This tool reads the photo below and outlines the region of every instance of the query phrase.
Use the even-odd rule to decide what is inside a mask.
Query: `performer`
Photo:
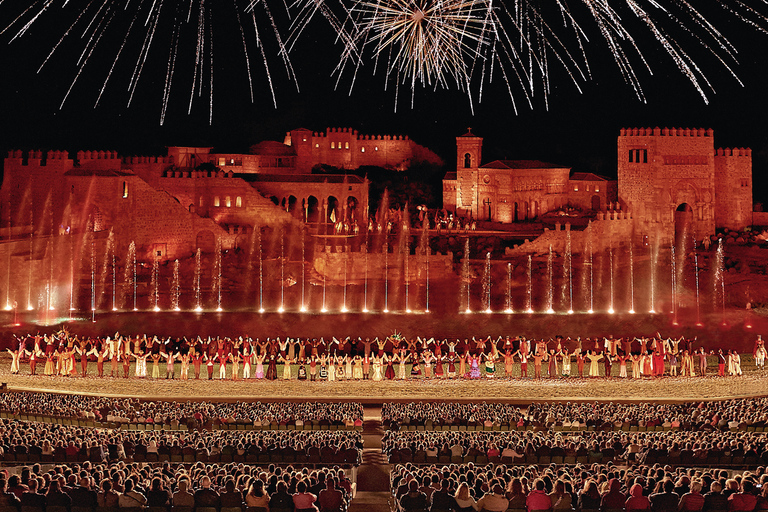
[[[765,361],[768,354],[765,347],[764,343],[760,336],[758,336],[759,343],[754,352],[754,357],[757,368],[761,370],[765,369]]]
[[[190,355],[188,352],[181,355],[181,361],[180,380],[188,380],[189,366],[190,359]]]
[[[264,370],[263,363],[266,357],[267,356],[263,353],[255,356],[256,365],[255,376],[256,379],[264,379]]]
[[[584,357],[590,362],[589,375],[591,377],[599,377],[599,371],[598,362],[603,359],[603,356],[598,354],[592,353],[592,351],[588,351],[587,355]]]
[[[563,377],[570,377],[571,371],[571,355],[567,347],[559,351],[559,355],[562,359],[562,373]]]
[[[354,357],[352,361],[353,369],[352,373],[355,380],[363,380],[362,362],[362,358],[359,354]]]

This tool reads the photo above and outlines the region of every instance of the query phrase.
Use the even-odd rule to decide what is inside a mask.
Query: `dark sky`
[[[118,11],[61,110],[59,106],[78,71],[77,61],[90,36],[81,37],[86,23],[77,26],[40,73],[36,70],[87,2],[74,0],[64,9],[60,0],[22,38],[9,42],[31,11],[0,37],[0,149],[116,149],[122,154],[160,154],[167,145],[211,145],[223,150],[246,151],[249,145],[264,139],[281,140],[287,130],[302,126],[319,132],[329,126],[350,126],[364,133],[402,133],[433,149],[452,166],[455,153],[454,138],[469,127],[485,138],[484,161],[500,158],[535,158],[571,166],[577,170],[616,175],[616,136],[622,126],[656,126],[709,127],[715,129],[716,146],[748,146],[754,149],[755,200],[768,200],[764,170],[768,164],[768,133],[765,129],[768,97],[765,93],[768,36],[718,10],[706,13],[739,52],[734,67],[743,87],[706,50],[696,46],[691,38],[680,37],[715,89],[708,106],[642,27],[629,24],[655,73],[651,76],[636,56],[631,58],[646,94],[646,103],[637,100],[631,87],[626,86],[603,40],[594,31],[587,46],[592,78],[580,84],[581,94],[556,63],[551,65],[551,91],[547,109],[541,96],[535,97],[533,111],[522,105],[517,115],[498,72],[492,84],[486,84],[483,99],[472,112],[463,92],[418,87],[411,109],[409,88],[401,85],[396,113],[394,83],[385,92],[383,73],[373,76],[371,59],[360,72],[350,95],[351,74],[344,74],[336,91],[333,73],[340,50],[330,26],[318,15],[290,53],[301,92],[287,79],[267,21],[259,10],[259,26],[277,94],[277,109],[272,104],[260,54],[253,38],[253,28],[245,25],[256,98],[251,104],[240,32],[234,17],[233,2],[217,0],[210,14],[214,35],[214,97],[213,124],[208,123],[208,59],[204,60],[206,85],[188,115],[196,36],[190,26],[183,29],[166,120],[162,127],[159,121],[173,24],[160,22],[131,106],[127,107],[129,83],[146,29],[136,29],[123,50],[100,106],[94,109],[94,102],[119,49],[135,11]],[[7,0],[0,5],[0,31],[29,6],[29,1]],[[288,23],[282,2],[271,2],[275,18],[285,34]],[[162,19],[173,20],[175,6],[189,2],[166,0]],[[567,38],[569,50],[577,54],[579,49]],[[581,12],[580,22],[595,29]]]

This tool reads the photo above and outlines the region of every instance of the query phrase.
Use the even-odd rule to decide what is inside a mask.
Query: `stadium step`
[[[374,492],[358,491],[347,512],[391,512],[390,503],[391,494],[387,491],[381,492]]]

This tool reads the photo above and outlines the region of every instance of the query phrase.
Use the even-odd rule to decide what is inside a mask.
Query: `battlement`
[[[127,165],[136,164],[174,164],[174,160],[173,156],[132,156],[128,157],[122,157],[122,163]]]
[[[119,157],[117,151],[98,151],[77,151],[77,160],[81,162],[93,160],[119,160]]]
[[[714,133],[712,129],[696,128],[662,128],[657,127],[653,128],[622,128],[620,131],[620,137],[631,136],[653,136],[676,137],[713,137]]]
[[[45,161],[52,162],[57,161],[62,162],[69,159],[69,155],[68,151],[52,150],[45,152],[38,150],[34,150],[26,152],[19,150],[9,150],[7,156],[8,159],[15,159],[22,162],[26,158],[28,162],[23,165],[28,165],[29,161],[32,161],[34,166],[36,161],[39,163]]]
[[[752,153],[751,148],[718,148],[715,152],[715,156],[728,157],[750,157],[751,159]]]
[[[379,140],[390,141],[390,140],[397,141],[406,141],[410,140],[408,135],[375,135],[359,134],[358,131],[351,128],[336,128],[328,127],[325,132],[313,132],[313,137],[325,138],[329,136],[328,134],[335,133],[349,133],[357,140],[374,140],[381,141]]]
[[[184,179],[195,178],[233,178],[234,174],[233,171],[191,171],[167,170],[163,172],[162,178],[180,178]]]

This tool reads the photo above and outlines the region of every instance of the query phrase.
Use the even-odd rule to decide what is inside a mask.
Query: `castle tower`
[[[474,135],[468,127],[467,133],[456,138],[457,150],[457,165],[456,208],[459,214],[478,218],[479,206],[478,194],[479,181],[478,168],[481,163],[483,138]]]
[[[715,174],[715,194],[716,211],[715,220],[717,228],[725,228],[740,230],[752,224],[753,199],[752,194],[752,158],[751,149],[747,148],[722,149],[717,150],[714,158]]]
[[[715,173],[713,130],[672,128],[630,128],[621,130],[618,140],[618,178],[619,200],[623,208],[629,209],[636,224],[636,232],[639,236],[648,235],[652,240],[659,236],[661,242],[666,243],[684,236],[692,236],[699,240],[715,233]]]

